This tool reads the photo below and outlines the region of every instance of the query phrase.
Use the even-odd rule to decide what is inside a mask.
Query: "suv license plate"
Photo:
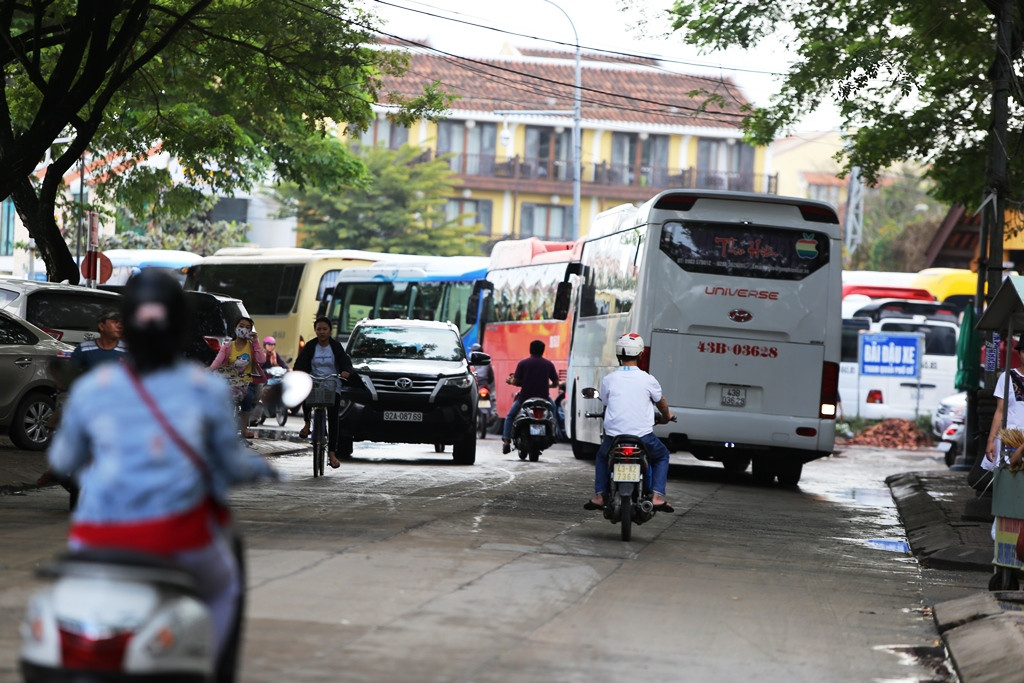
[[[722,387],[721,394],[721,405],[733,407],[745,407],[746,389],[739,387]]]
[[[535,436],[542,436],[546,434],[545,426],[541,424],[530,424],[529,429],[530,435]]]
[[[423,422],[423,413],[416,411],[384,411],[384,415],[383,420],[388,421],[417,422]]]
[[[636,482],[640,481],[640,464],[616,463],[613,470],[613,479],[617,482]]]

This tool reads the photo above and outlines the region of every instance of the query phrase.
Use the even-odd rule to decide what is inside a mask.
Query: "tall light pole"
[[[579,227],[581,200],[580,195],[581,181],[581,59],[579,38],[574,23],[566,11],[552,0],[544,0],[555,7],[567,18],[574,33],[575,53],[573,124],[572,144],[573,150],[573,215],[572,219],[573,239],[577,239],[579,235]]]

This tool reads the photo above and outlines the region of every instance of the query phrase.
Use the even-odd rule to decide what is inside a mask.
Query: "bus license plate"
[[[491,402],[488,400],[479,400],[478,403],[478,408],[485,409],[489,409],[491,406]]]
[[[640,481],[640,464],[616,463],[613,470],[613,479],[617,482],[636,482]]]
[[[384,411],[384,421],[391,421],[414,422],[423,422],[423,413],[416,411]]]
[[[733,407],[745,407],[746,389],[739,387],[722,387],[721,396],[721,405]]]
[[[540,424],[531,424],[529,427],[529,431],[531,436],[544,436],[546,432],[544,425]]]

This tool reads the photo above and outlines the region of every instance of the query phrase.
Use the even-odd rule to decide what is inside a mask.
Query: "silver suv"
[[[341,432],[354,439],[399,443],[434,443],[436,452],[442,452],[446,444],[451,444],[454,463],[467,465],[475,463],[476,437],[477,385],[470,367],[488,364],[491,360],[487,354],[476,352],[467,357],[458,328],[450,322],[390,319],[360,320],[349,335],[347,350],[362,382],[343,391]]]
[[[112,292],[72,285],[11,278],[0,278],[0,307],[29,322],[60,341],[75,345],[98,336],[97,321],[103,312],[120,307],[120,297]]]
[[[0,433],[6,433],[17,447],[26,450],[43,450],[49,445],[51,421],[54,411],[54,399],[57,389],[50,367],[53,362],[67,362],[73,347],[55,340],[42,330],[0,309]]]

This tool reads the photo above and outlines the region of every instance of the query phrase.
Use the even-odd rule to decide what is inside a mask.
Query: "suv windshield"
[[[459,361],[465,357],[460,338],[449,329],[437,329],[418,327],[386,326],[367,326],[357,327],[349,343],[349,353],[353,361],[367,359],[407,359],[449,361]]]

